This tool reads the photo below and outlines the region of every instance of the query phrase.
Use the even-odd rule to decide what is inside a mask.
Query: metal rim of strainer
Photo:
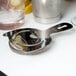
[[[35,44],[35,43],[34,44],[29,44],[29,45],[25,44],[25,46],[35,46],[38,45],[43,42],[42,38],[40,38],[40,41]],[[16,33],[12,37],[13,40],[18,34],[22,32],[25,32],[30,30],[22,30],[22,31]],[[38,38],[41,36],[38,37],[38,35],[37,36]],[[10,42],[11,42],[11,39]],[[37,30],[38,31],[38,30]],[[39,30],[40,31],[40,30]],[[38,40],[39,40],[39,39]]]
[[[25,55],[33,55],[34,53],[34,55],[40,52],[42,52],[42,49],[45,47],[42,47],[36,50],[30,51],[26,52],[28,51],[24,51],[20,49],[15,49],[9,41],[9,45],[11,49],[11,50],[17,54],[23,55],[27,54]],[[46,48],[48,48],[46,47],[51,46],[49,44],[51,44],[51,41],[48,45],[46,45],[45,49]],[[44,41],[42,41],[41,43],[43,46]],[[52,42],[52,37],[51,40]]]
[[[38,52],[42,49],[43,49],[44,45],[44,42],[47,42],[47,39],[46,41],[41,38],[41,41],[35,44],[27,45],[27,44],[24,46],[28,47],[26,46],[31,47],[32,46],[33,47],[37,47],[35,46],[41,45],[41,47],[40,48],[36,50],[36,49],[32,51],[24,51],[21,49],[20,49],[13,45],[13,44],[10,40],[9,43],[10,48],[14,51],[13,52],[24,55],[27,54],[34,54]],[[13,38],[15,38],[19,33],[24,32],[26,31],[24,30],[23,30],[19,32],[14,34],[12,37]],[[48,47],[52,40],[52,39],[53,38],[49,37],[51,39],[50,43],[49,43],[45,46]]]

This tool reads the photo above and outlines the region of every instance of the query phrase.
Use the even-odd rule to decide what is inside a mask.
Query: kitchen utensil
[[[63,23],[59,24],[55,26],[43,31],[38,29],[30,28],[26,28],[14,30],[3,34],[3,36],[7,36],[9,39],[9,44],[11,48],[12,48],[14,52],[21,54],[32,54],[38,52],[38,50],[39,50],[46,47],[51,43],[52,39],[50,36],[52,34],[63,31],[70,29],[73,27],[70,23]]]
[[[63,0],[32,0],[33,9],[33,13],[36,21],[42,23],[54,23],[60,20],[61,16],[61,8]]]

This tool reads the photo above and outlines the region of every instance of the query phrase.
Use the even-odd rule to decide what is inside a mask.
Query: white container
[[[54,23],[60,20],[61,16],[61,5],[63,0],[32,0],[33,8],[33,13],[36,21],[42,23]]]
[[[23,0],[0,0],[0,29],[5,30],[7,30],[14,29],[23,25],[24,21],[24,14],[23,10],[24,6],[23,4]]]

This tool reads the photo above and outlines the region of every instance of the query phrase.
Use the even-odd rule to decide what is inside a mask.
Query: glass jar
[[[15,29],[16,28],[22,26],[24,23],[24,10],[23,12],[24,8],[24,4],[23,0],[0,0],[0,29],[5,30]]]

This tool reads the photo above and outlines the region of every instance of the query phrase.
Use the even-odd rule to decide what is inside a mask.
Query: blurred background
[[[27,14],[33,13],[32,12],[32,5],[31,0],[24,0],[25,6],[24,12]],[[76,0],[74,0],[62,0],[65,2],[72,2]]]

